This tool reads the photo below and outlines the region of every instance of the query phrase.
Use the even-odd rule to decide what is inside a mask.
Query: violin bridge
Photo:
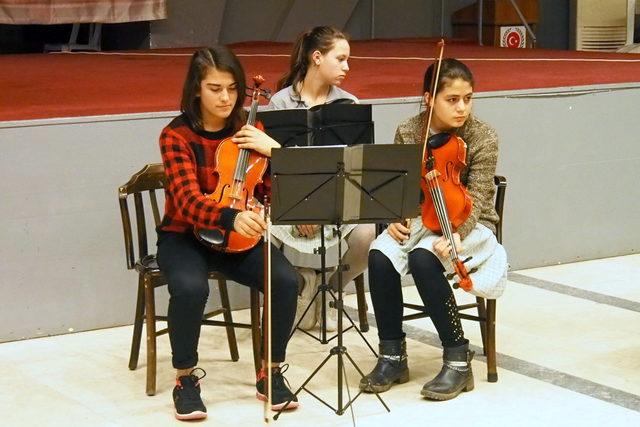
[[[433,169],[426,174],[425,177],[428,181],[431,181],[437,178],[440,174],[437,170]]]

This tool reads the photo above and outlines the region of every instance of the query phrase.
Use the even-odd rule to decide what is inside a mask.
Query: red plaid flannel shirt
[[[183,232],[191,231],[193,227],[208,228],[216,226],[232,230],[235,217],[239,211],[231,208],[221,207],[213,200],[203,195],[214,192],[218,182],[218,176],[214,171],[216,150],[222,140],[233,135],[234,131],[228,128],[215,132],[195,131],[189,126],[185,116],[181,115],[173,120],[162,131],[159,142],[167,183],[165,190],[165,213],[159,228],[164,231]],[[265,173],[264,183],[256,186],[255,195],[260,201],[262,195],[270,193],[270,179]]]

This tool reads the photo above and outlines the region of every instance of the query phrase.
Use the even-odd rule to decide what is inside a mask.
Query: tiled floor
[[[283,415],[274,425],[287,426],[318,425],[357,426],[430,425],[509,426],[513,425],[578,426],[640,426],[640,255],[622,257],[512,272],[508,289],[498,301],[497,337],[499,382],[487,383],[484,359],[478,356],[473,364],[477,388],[447,403],[421,400],[419,393],[422,384],[439,371],[441,353],[430,320],[416,320],[406,324],[411,381],[381,395],[391,410],[389,414],[374,396],[361,395],[344,415],[338,416],[303,390],[300,409]],[[0,344],[3,372],[0,376],[0,426],[157,426],[182,424],[173,419],[171,398],[172,378],[167,337],[159,338],[158,393],[152,397],[145,396],[144,346],[138,370],[127,370],[131,328],[126,327]],[[210,417],[201,424],[221,426],[262,426],[262,405],[255,399],[249,331],[239,331],[241,361],[231,363],[222,329],[205,328],[200,345],[201,365],[209,373],[203,381],[203,395]],[[287,376],[293,388],[298,388],[328,353],[333,344],[322,345],[298,332],[290,344]],[[333,356],[307,387],[337,407],[337,358]],[[363,371],[369,371],[376,361],[358,335],[351,331],[344,338],[349,353]],[[464,322],[466,334],[475,346],[481,345],[477,323]],[[347,363],[347,379],[352,394],[356,392],[358,373]],[[414,287],[405,288],[406,300],[418,299]],[[374,346],[378,345],[374,327],[365,335]],[[350,294],[346,304],[354,308],[356,299]],[[247,317],[247,312],[237,312],[237,318]],[[345,388],[343,402],[349,399]],[[457,295],[462,302],[467,295]]]

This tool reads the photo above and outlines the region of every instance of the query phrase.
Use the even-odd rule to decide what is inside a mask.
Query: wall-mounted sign
[[[500,47],[515,48],[526,48],[526,30],[524,26],[501,26],[500,29]]]

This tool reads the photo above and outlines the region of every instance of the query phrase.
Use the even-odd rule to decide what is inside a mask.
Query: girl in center
[[[336,102],[358,103],[358,98],[339,87],[345,79],[349,69],[348,61],[350,53],[350,48],[346,34],[332,27],[326,26],[318,26],[299,35],[291,55],[290,69],[278,83],[278,92],[271,97],[269,109],[308,109],[318,105]],[[311,301],[321,281],[320,266],[320,255],[314,254],[314,249],[320,245],[319,225],[308,224],[291,226],[272,226],[272,236],[281,243],[282,250],[301,275],[302,284],[298,303],[296,323],[309,304],[312,304],[299,325],[303,329],[312,329],[321,318],[321,304]],[[375,227],[372,223],[359,225],[343,225],[341,231],[344,238],[342,264],[349,267],[342,275],[343,284],[347,284],[366,269],[368,249],[375,236]],[[325,239],[327,267],[335,267],[338,263],[338,241],[331,226],[325,226]],[[327,330],[332,331],[336,328],[337,309],[327,307]],[[334,291],[338,289],[338,273],[334,270],[328,276],[328,283]]]

